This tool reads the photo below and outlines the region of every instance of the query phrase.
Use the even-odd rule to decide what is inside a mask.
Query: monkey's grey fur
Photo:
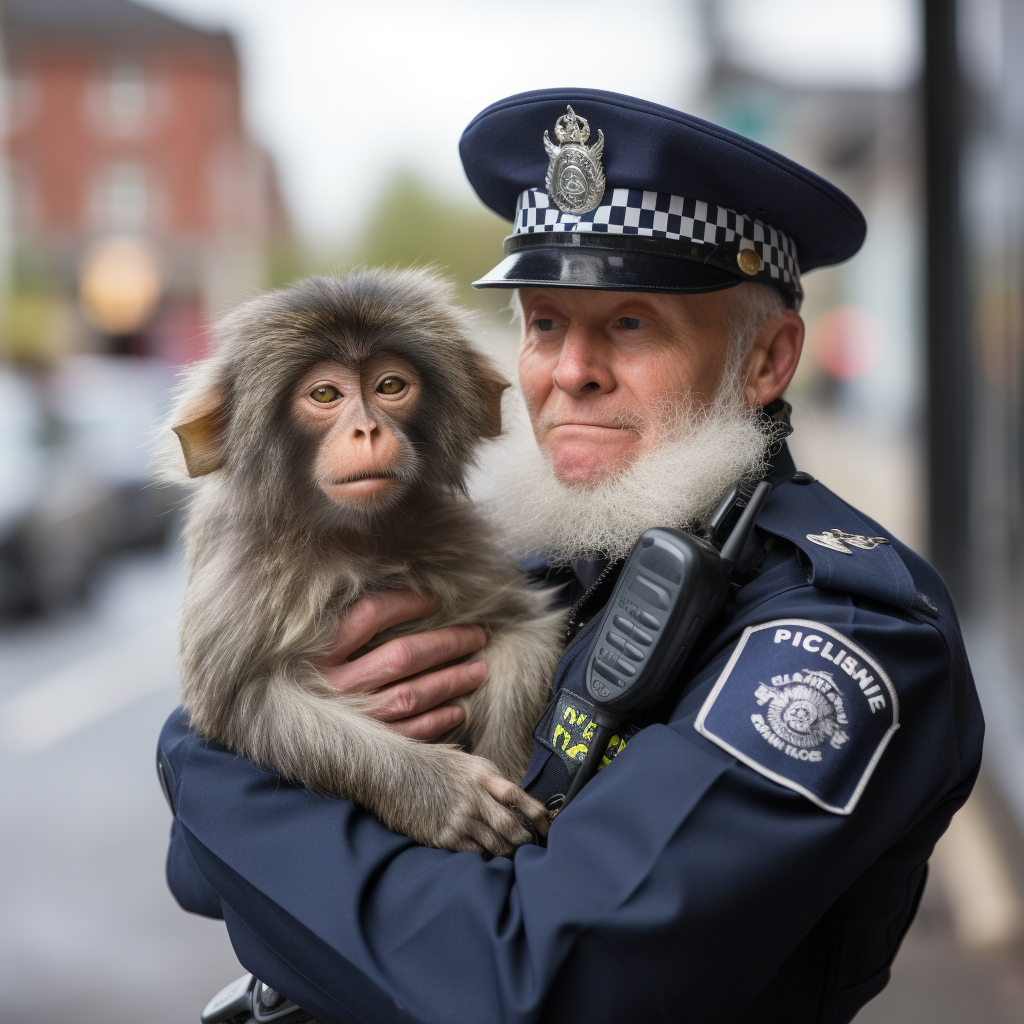
[[[185,530],[188,583],[182,614],[180,646],[183,699],[194,731],[299,784],[355,800],[395,830],[429,846],[507,853],[528,836],[510,806],[538,806],[513,785],[502,783],[503,805],[487,794],[481,782],[521,778],[532,748],[531,731],[543,711],[558,655],[561,618],[497,550],[484,523],[464,494],[464,478],[480,436],[487,433],[484,398],[498,378],[469,342],[470,320],[450,302],[446,285],[425,272],[362,271],[341,279],[320,276],[245,303],[219,325],[216,352],[190,371],[178,402],[179,411],[212,390],[221,395],[218,467],[196,481]],[[331,688],[313,663],[330,648],[340,618],[362,594],[401,589],[437,596],[441,611],[415,625],[415,632],[458,623],[477,623],[486,630],[488,678],[464,703],[467,719],[442,744],[411,741],[365,714],[366,700]],[[411,424],[404,429],[403,496],[376,517],[353,517],[319,492],[312,481],[310,439],[290,419],[290,399],[299,377],[323,359],[356,366],[381,351],[407,358],[421,375],[423,389]],[[162,478],[181,479],[181,455],[169,434],[157,467]]]

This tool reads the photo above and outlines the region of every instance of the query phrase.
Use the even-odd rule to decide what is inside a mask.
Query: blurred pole
[[[924,39],[923,105],[926,214],[925,240],[927,369],[928,503],[930,557],[948,585],[962,612],[966,610],[968,576],[967,567],[970,403],[970,382],[966,324],[963,240],[961,228],[959,167],[963,136],[963,92],[957,43],[957,0],[922,0]]]
[[[0,0],[0,89],[2,93],[0,100],[0,362],[9,353],[8,322],[8,312],[12,280],[13,216],[11,174],[7,148],[10,123],[10,87],[8,78],[5,23],[6,9],[6,0]]]

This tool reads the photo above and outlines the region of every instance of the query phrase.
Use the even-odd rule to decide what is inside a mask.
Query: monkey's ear
[[[477,366],[478,380],[482,395],[481,437],[498,437],[502,430],[501,405],[503,392],[511,386],[488,362],[480,359]]]
[[[223,463],[222,436],[226,421],[223,391],[215,385],[185,403],[171,428],[179,438],[189,477],[194,478],[207,474],[219,468]]]

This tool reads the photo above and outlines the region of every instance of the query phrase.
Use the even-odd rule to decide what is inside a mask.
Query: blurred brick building
[[[199,352],[202,317],[218,312],[263,282],[269,248],[286,228],[271,160],[245,130],[238,57],[230,34],[201,30],[128,0],[7,0],[2,8],[7,90],[7,149],[14,314],[25,292],[47,291],[65,300],[72,333],[92,335],[92,346],[126,345],[179,364]],[[153,312],[131,338],[103,339],[103,330],[91,331],[71,302],[90,249],[107,238],[129,239],[149,254],[159,280],[159,298]]]

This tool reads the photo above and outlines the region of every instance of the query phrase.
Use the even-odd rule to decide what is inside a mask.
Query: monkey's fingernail
[[[487,671],[487,667],[486,662],[480,661],[470,663],[470,676],[475,681],[481,681],[486,677]]]

